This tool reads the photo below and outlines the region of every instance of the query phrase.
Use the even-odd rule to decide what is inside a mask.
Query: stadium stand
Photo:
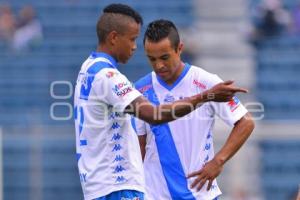
[[[256,44],[256,94],[257,100],[264,104],[265,110],[265,120],[285,121],[286,122],[295,121],[300,119],[300,104],[299,100],[300,94],[300,81],[299,77],[300,73],[300,40],[299,35],[292,34],[287,31],[272,37],[266,37]],[[295,199],[295,193],[297,192],[300,178],[299,173],[300,168],[299,157],[300,142],[299,139],[290,140],[288,137],[280,139],[263,139],[259,144],[259,148],[261,153],[261,157],[260,161],[261,165],[260,173],[261,179],[261,188],[264,195],[264,199],[272,199],[276,200],[287,199]],[[300,2],[296,0],[289,0],[287,1],[282,1],[284,7],[290,12],[299,5]],[[251,7],[256,6],[263,1],[252,0],[250,3]],[[282,135],[287,134],[282,127]]]
[[[256,91],[257,99],[265,105],[265,119],[270,120],[300,120],[300,104],[298,100],[300,96],[300,79],[298,78],[300,73],[299,69],[300,63],[300,59],[299,55],[300,51],[300,42],[299,35],[291,34],[286,29],[283,33],[261,39],[256,45]],[[287,1],[282,1],[283,5],[281,6],[291,12],[300,4],[299,1],[293,0],[289,0]],[[263,1],[253,0],[250,3],[250,7],[254,8],[260,4]]]
[[[280,200],[285,199],[289,199],[298,189],[299,182],[300,178],[300,140],[274,140],[266,139],[260,142],[260,147],[262,151],[261,162],[261,172],[262,188],[265,194],[265,199]]]
[[[50,86],[53,81],[67,81],[74,85],[81,63],[96,47],[97,42],[95,28],[96,22],[103,7],[112,2],[108,0],[91,0],[87,1],[81,0],[70,1],[66,0],[38,1],[28,0],[22,1],[12,0],[8,2],[14,11],[18,11],[25,5],[29,4],[33,6],[42,25],[44,38],[41,46],[26,51],[14,52],[4,44],[0,42],[0,88],[1,94],[6,94],[0,96],[0,123],[7,135],[4,136],[4,167],[4,199],[9,200],[19,199],[44,200],[52,199],[61,200],[69,199],[78,200],[83,198],[76,164],[73,119],[65,121],[56,121],[50,118],[49,111],[52,103],[57,102],[72,103],[74,99],[58,100],[50,97]],[[145,24],[157,18],[167,18],[172,20],[181,27],[189,26],[193,22],[192,1],[170,0],[161,1],[157,0],[143,2],[136,0],[120,0],[119,3],[127,3],[143,13]],[[142,46],[142,36],[138,41],[138,49],[135,55],[126,66],[126,69],[122,69],[123,65],[119,68],[133,81],[150,70]],[[55,95],[66,95],[65,87],[55,87]],[[65,116],[66,110],[59,108],[54,113],[59,116]],[[36,132],[42,139],[35,139],[29,136]],[[33,131],[35,126],[42,127],[37,131]],[[64,140],[61,135],[67,135]],[[60,137],[53,138],[56,134]]]
[[[63,102],[72,103],[73,99],[59,100],[50,97],[50,86],[53,81],[64,80],[74,84],[81,63],[96,46],[95,24],[100,11],[105,6],[113,1],[107,0],[54,0],[50,1],[44,0],[35,1],[31,0],[10,0],[9,3],[15,12],[26,4],[34,5],[43,28],[44,38],[41,47],[22,52],[13,52],[4,44],[0,42],[0,92],[0,123],[5,133],[4,138],[3,156],[4,184],[4,199],[8,200],[23,199],[38,200],[43,199],[48,200],[83,199],[76,166],[74,139],[73,120],[57,121],[51,119],[49,112],[52,102]],[[255,74],[257,81],[255,87],[257,99],[263,103],[266,109],[265,118],[271,120],[300,120],[300,104],[299,100],[300,90],[300,60],[299,56],[300,46],[299,37],[285,35],[262,41],[257,47],[256,59],[257,63]],[[265,199],[285,199],[295,188],[299,183],[299,140],[265,140],[258,144],[262,154],[260,178]],[[209,56],[208,62],[204,62],[208,69],[215,69],[221,66],[248,66],[248,63],[244,64],[245,56],[248,60],[248,49],[236,41],[238,35],[229,33],[236,31],[234,26],[242,15],[235,16],[233,12],[239,8],[235,1],[226,2],[229,11],[222,7],[222,12],[214,12],[214,7],[205,10],[207,4],[214,2],[214,6],[218,6],[221,1],[201,0],[202,11],[213,16],[207,17],[202,12],[200,18],[205,23],[203,29],[211,28],[199,42],[208,38],[215,44],[214,48],[210,48],[203,54],[217,51],[213,56]],[[193,0],[156,0],[150,1],[128,0],[119,0],[118,2],[130,4],[142,13],[146,25],[149,21],[159,18],[171,19],[182,29],[191,25],[195,21]],[[138,41],[138,49],[136,53],[126,66],[126,71],[121,64],[120,68],[133,82],[141,75],[151,71],[142,48],[142,36]],[[230,70],[224,68],[221,74],[235,71],[245,83],[250,82],[248,68]],[[291,9],[300,3],[296,0],[284,0],[285,7]],[[55,94],[66,95],[65,88],[56,88]],[[56,109],[56,115],[65,116],[65,108]],[[251,7],[256,5],[262,0],[249,0]],[[219,37],[211,32],[223,33],[224,37]],[[231,54],[230,58],[222,59],[223,54]],[[226,20],[219,22],[226,14],[230,14]],[[220,48],[219,43],[226,43],[226,48]],[[230,25],[224,29],[218,29],[226,24]],[[225,35],[223,30],[232,31]],[[35,130],[36,125],[41,129]],[[218,58],[217,52],[221,54]],[[18,126],[22,128],[11,128]]]
[[[259,44],[257,48],[257,67],[256,71],[257,77],[257,97],[265,106],[266,111],[265,115],[266,119],[279,119],[283,120],[294,119],[300,119],[300,104],[298,100],[300,96],[300,81],[299,77],[300,71],[300,59],[299,55],[300,51],[300,40],[298,36],[291,36],[285,35],[267,39]]]

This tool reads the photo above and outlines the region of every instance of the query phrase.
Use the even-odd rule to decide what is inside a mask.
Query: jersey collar
[[[160,84],[165,88],[170,91],[177,86],[180,82],[185,76],[188,72],[191,66],[190,64],[186,63],[185,62],[184,68],[180,75],[175,82],[171,85],[169,85],[162,79],[157,75],[156,76],[157,79]]]
[[[105,58],[110,61],[114,68],[117,68],[117,62],[115,58],[114,58],[110,55],[106,53],[102,52],[92,52],[91,55],[91,57],[95,59],[96,58],[102,57]]]

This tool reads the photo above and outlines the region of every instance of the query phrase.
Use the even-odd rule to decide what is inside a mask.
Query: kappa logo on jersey
[[[123,137],[118,133],[116,134],[114,134],[111,140],[112,140],[116,141],[121,139]]]
[[[120,151],[122,148],[123,147],[119,144],[115,144],[113,150],[111,151],[115,152],[116,151]]]
[[[211,144],[207,143],[209,144],[206,144],[204,149],[207,150],[209,150],[211,148]]]
[[[118,167],[117,165],[114,171],[114,173],[119,173],[126,170],[123,166],[119,165]]]
[[[125,160],[125,158],[120,155],[117,155],[114,160],[113,162],[119,162],[123,160]]]
[[[112,88],[113,92],[115,92],[116,95],[120,97],[123,97],[124,96],[133,90],[133,89],[130,83],[128,82],[122,82],[124,83],[119,83],[114,86],[114,88]]]
[[[116,179],[116,183],[121,183],[127,181],[124,177],[125,176],[118,176]]]
[[[108,78],[112,78],[114,76],[120,74],[118,72],[110,71],[106,73],[106,77]]]
[[[109,116],[109,120],[113,120],[117,118],[121,117],[121,113],[115,112],[114,112]]]
[[[164,99],[164,102],[174,102],[175,100],[175,99],[172,95],[168,94],[167,94]]]
[[[112,124],[111,129],[114,129],[112,130],[117,129],[121,127],[118,123],[119,122],[116,122]]]
[[[205,85],[199,81],[198,80],[194,80],[193,83],[195,85],[199,88],[204,89],[208,88],[205,86],[207,85]]]
[[[240,100],[236,97],[234,96],[227,104],[230,108],[231,112],[233,112],[237,109],[235,108],[238,108],[240,104]]]
[[[205,163],[209,160],[209,156],[207,155],[204,161]]]
[[[208,139],[212,138],[212,136],[210,132],[207,136],[207,140]]]

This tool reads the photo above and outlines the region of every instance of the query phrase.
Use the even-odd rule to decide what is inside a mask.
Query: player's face
[[[136,42],[137,37],[139,36],[140,30],[140,25],[134,22],[129,22],[128,25],[127,30],[122,34],[119,33],[117,37],[117,39],[115,49],[116,56],[118,61],[122,63],[125,63],[130,59],[137,47]]]
[[[158,42],[154,42],[148,41],[146,38],[145,45],[145,51],[149,61],[153,68],[153,69],[157,75],[161,77],[166,83],[171,84],[177,79],[180,74],[181,70],[183,67],[180,57],[182,50],[183,45],[181,42],[178,46],[176,50],[172,47],[170,40],[166,38]]]

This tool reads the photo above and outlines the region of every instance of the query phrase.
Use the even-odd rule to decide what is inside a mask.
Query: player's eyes
[[[168,60],[169,58],[169,56],[164,56],[160,58],[163,60]]]
[[[154,62],[155,60],[156,59],[152,57],[148,57],[149,61]]]

